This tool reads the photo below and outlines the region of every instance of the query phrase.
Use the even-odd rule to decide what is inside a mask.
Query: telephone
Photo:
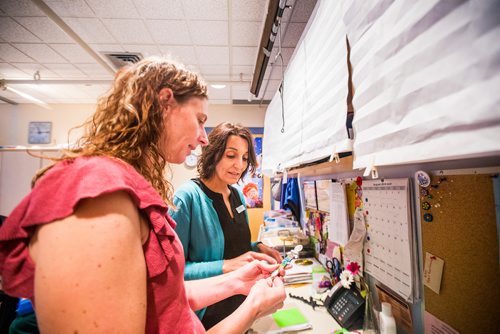
[[[341,326],[350,330],[361,328],[364,316],[364,310],[365,300],[355,286],[353,286],[349,289],[344,288],[339,281],[332,289],[328,295],[324,303],[327,310],[330,314]]]

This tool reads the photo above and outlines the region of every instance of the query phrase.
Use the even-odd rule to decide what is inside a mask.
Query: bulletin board
[[[419,187],[420,211],[422,238],[422,255],[424,260],[427,252],[444,260],[444,264],[439,294],[424,285],[425,310],[456,330],[461,333],[491,333],[498,329],[500,316],[500,290],[498,286],[500,275],[498,233],[495,212],[495,203],[492,173],[485,174],[463,171],[431,173],[431,184],[425,188]]]

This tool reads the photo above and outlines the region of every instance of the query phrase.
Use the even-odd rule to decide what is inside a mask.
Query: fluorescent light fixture
[[[226,85],[224,84],[211,84],[211,87],[217,89],[222,89],[226,87]]]
[[[26,93],[19,91],[16,89],[4,85],[3,87],[4,89],[12,92],[36,104],[47,109],[52,109],[47,103],[40,100]]]

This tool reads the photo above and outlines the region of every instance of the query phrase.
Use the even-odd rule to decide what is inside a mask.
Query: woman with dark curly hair
[[[204,127],[207,117],[207,87],[198,75],[177,64],[158,58],[150,58],[118,71],[111,90],[98,101],[97,109],[77,147],[66,151],[58,161],[37,176],[32,190],[13,211],[0,229],[0,268],[4,290],[10,295],[30,298],[34,303],[40,331],[48,333],[204,333],[204,328],[193,312],[235,294],[247,294],[248,302],[212,329],[214,333],[244,332],[257,317],[271,313],[282,305],[285,295],[282,281],[268,277],[277,266],[255,261],[229,274],[197,281],[183,282],[184,260],[182,245],[174,230],[176,224],[167,213],[173,191],[164,174],[169,163],[181,163],[197,145],[207,145],[207,139]]]
[[[175,209],[168,211],[178,224],[176,230],[183,245],[186,262],[185,279],[190,280],[211,277],[231,272],[254,260],[264,260],[270,263],[282,262],[279,252],[261,243],[251,243],[251,238],[245,201],[241,192],[232,185],[243,179],[247,172],[252,173],[256,167],[256,159],[252,136],[248,129],[240,125],[226,122],[215,127],[209,135],[209,144],[203,147],[197,168],[200,177],[189,181],[178,189],[174,196]],[[238,295],[229,298],[198,312],[204,326],[209,329],[234,311],[245,300],[244,296]]]

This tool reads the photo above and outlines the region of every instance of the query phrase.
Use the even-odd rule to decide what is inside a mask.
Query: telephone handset
[[[364,310],[365,300],[361,295],[357,288],[353,286],[349,289],[344,288],[339,281],[332,289],[328,295],[324,303],[327,310],[332,316],[341,326],[350,330],[361,328],[364,315]]]

